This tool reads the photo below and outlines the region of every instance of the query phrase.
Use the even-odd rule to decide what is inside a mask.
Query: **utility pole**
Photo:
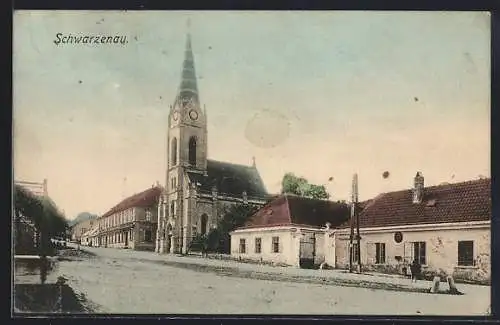
[[[354,207],[355,197],[355,178],[353,178],[352,184],[351,197],[350,226],[349,247],[349,272],[352,273],[353,271],[353,252],[354,246],[353,248],[354,230],[354,225],[355,211]]]
[[[359,219],[359,215],[357,207],[358,207],[358,175],[354,173],[353,184],[353,192],[354,194],[352,207],[356,222],[356,228],[357,248],[356,246],[357,252],[357,265],[358,273],[361,273],[361,251],[360,246],[361,248],[361,241]]]

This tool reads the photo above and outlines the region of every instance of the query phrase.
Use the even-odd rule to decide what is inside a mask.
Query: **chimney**
[[[424,178],[421,172],[417,172],[417,173],[414,179],[413,196],[413,203],[418,204],[416,203],[421,203],[423,199],[424,185]]]

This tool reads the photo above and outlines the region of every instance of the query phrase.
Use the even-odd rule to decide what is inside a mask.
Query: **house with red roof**
[[[286,194],[277,197],[257,211],[243,226],[231,232],[231,255],[237,258],[302,267],[308,267],[322,263],[325,257],[325,232],[324,228],[327,223],[332,227],[337,227],[344,223],[349,217],[349,209],[346,203],[320,200]]]
[[[97,235],[98,241],[98,245],[102,247],[123,248],[129,248],[139,250],[154,250],[156,237],[159,205],[159,200],[163,189],[157,184],[139,193],[133,195],[123,200],[97,219],[98,229]]]
[[[361,264],[363,268],[388,272],[399,272],[415,259],[423,266],[423,271],[431,273],[445,271],[457,278],[488,281],[490,277],[490,264],[491,202],[491,179],[487,178],[457,183],[426,187],[421,172],[414,177],[414,187],[410,189],[380,194],[368,203],[359,214]],[[356,265],[357,245],[355,241],[350,255],[350,226],[347,222],[336,229],[329,230],[326,238],[331,248],[325,257],[327,263],[338,268],[348,268],[350,257]]]

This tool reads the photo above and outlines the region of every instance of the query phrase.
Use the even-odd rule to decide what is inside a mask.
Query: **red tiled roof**
[[[290,195],[282,195],[272,201],[256,212],[242,228],[247,228],[270,227],[299,225],[319,227],[324,227],[327,222],[331,223],[332,227],[336,227],[346,221],[349,216],[349,209],[346,204],[323,200],[319,200]]]
[[[158,202],[159,197],[162,192],[162,187],[155,186],[139,193],[133,195],[125,199],[111,209],[109,211],[102,215],[102,217],[106,217],[115,213],[134,207],[147,207],[152,205]]]
[[[441,223],[449,223],[479,221],[486,221],[491,219],[491,178],[434,186],[424,188],[423,199],[421,203],[413,203],[412,189],[381,194],[369,202],[359,214],[360,226],[362,228]],[[340,227],[350,227],[348,222]]]

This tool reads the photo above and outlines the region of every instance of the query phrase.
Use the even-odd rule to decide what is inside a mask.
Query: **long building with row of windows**
[[[162,192],[162,188],[157,184],[146,190],[126,198],[97,219],[96,226],[84,235],[84,242],[91,246],[118,248],[127,248],[139,250],[154,250],[156,237],[157,227],[158,205],[160,196]]]

